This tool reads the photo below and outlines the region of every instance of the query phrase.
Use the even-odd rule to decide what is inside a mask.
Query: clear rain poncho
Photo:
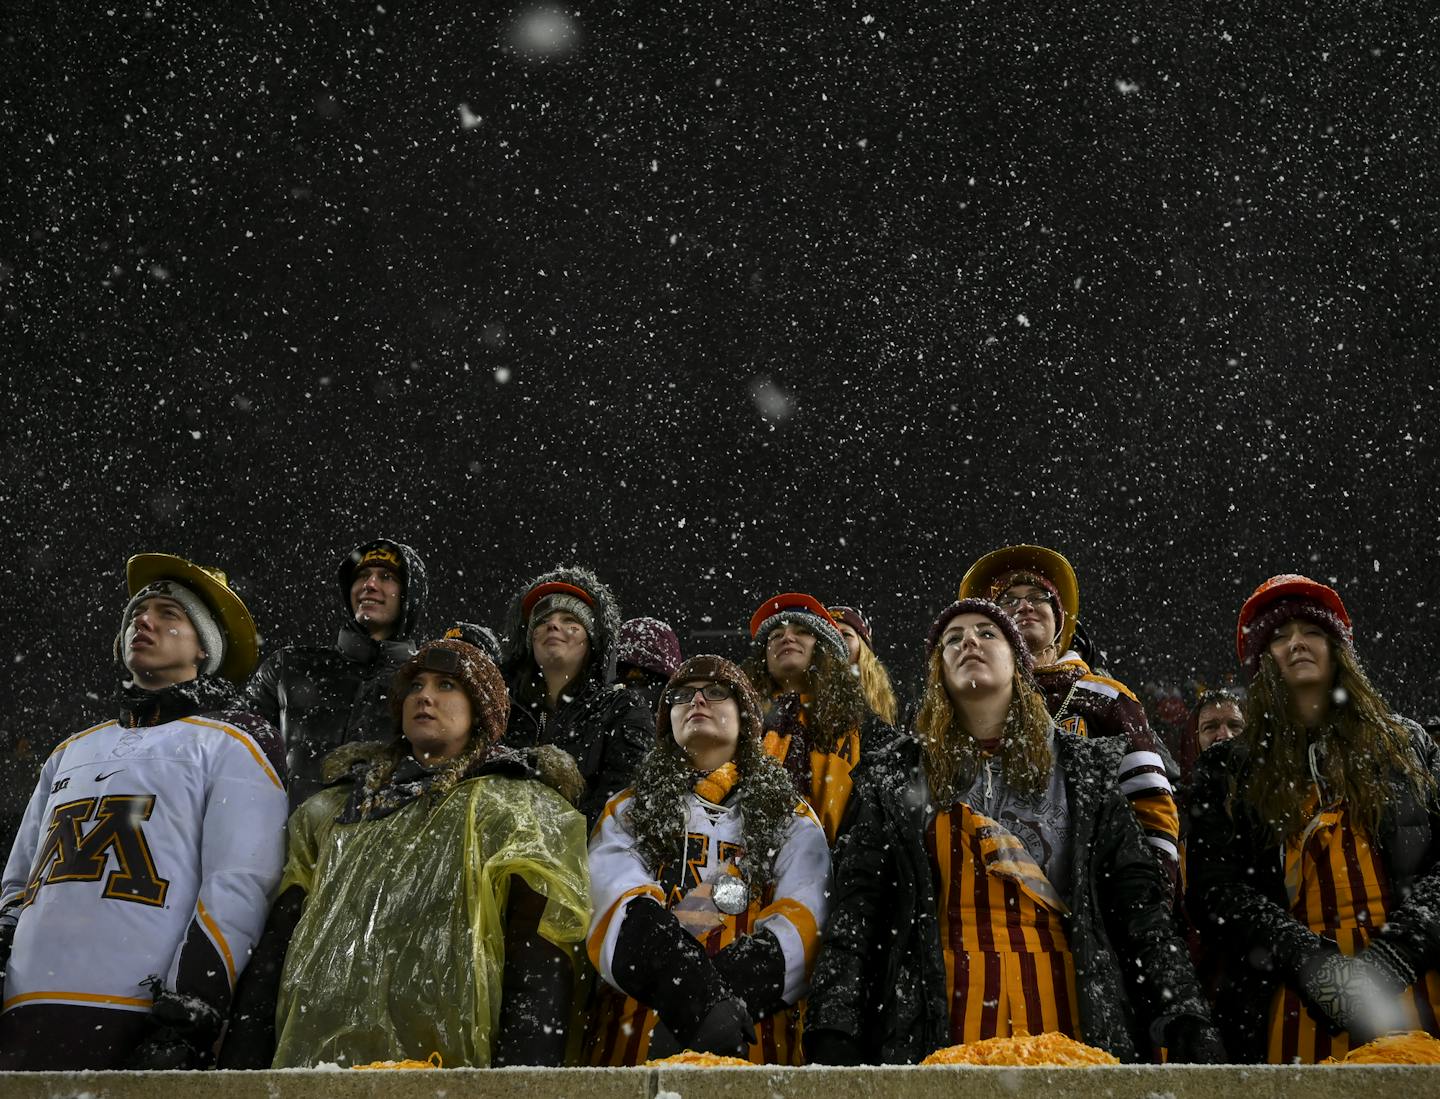
[[[500,1013],[506,907],[513,875],[547,898],[539,929],[545,939],[565,949],[584,941],[590,910],[584,818],[557,793],[540,782],[492,775],[463,781],[436,805],[421,797],[386,817],[349,824],[335,823],[349,792],[343,787],[321,791],[298,808],[291,818],[288,860],[279,891],[298,884],[309,896],[286,957],[277,1006],[275,1067],[302,1067],[331,1062],[346,1066],[390,1059],[423,1059],[438,1051],[446,1067],[487,1066]]]

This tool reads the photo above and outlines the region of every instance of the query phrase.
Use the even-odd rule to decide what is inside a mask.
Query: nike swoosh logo
[[[122,768],[108,773],[98,774],[94,781],[101,782],[106,780],[114,775],[126,769]]]

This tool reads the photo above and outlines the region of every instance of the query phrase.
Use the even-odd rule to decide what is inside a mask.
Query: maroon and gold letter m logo
[[[111,795],[100,798],[86,798],[56,806],[28,882],[24,903],[31,904],[42,885],[74,881],[99,881],[110,867],[109,856],[113,851],[117,866],[108,876],[102,896],[157,906],[163,905],[169,882],[159,876],[140,825],[151,817],[156,798],[152,795]],[[97,822],[83,835],[81,825],[93,819]]]

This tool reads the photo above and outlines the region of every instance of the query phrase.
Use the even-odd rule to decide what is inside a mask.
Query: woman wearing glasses
[[[1223,969],[1216,1016],[1238,1061],[1313,1063],[1345,1052],[1391,1029],[1423,1029],[1440,1036],[1440,752],[1422,728],[1393,714],[1358,664],[1348,612],[1333,588],[1289,573],[1264,581],[1243,605],[1237,628],[1237,656],[1250,679],[1243,732],[1201,753],[1189,799],[1191,818],[1187,843],[1188,907]]]
[[[984,1039],[1057,1032],[1105,1049],[1123,1061],[1148,1061],[1152,1043],[1169,1045],[1172,1060],[1215,1062],[1224,1059],[1186,952],[1173,927],[1166,885],[1112,776],[1123,746],[1113,740],[1088,740],[1058,733],[1032,680],[1033,659],[1011,617],[987,599],[954,602],[937,618],[928,636],[928,676],[912,739],[900,741],[875,764],[852,822],[807,1011],[805,1045],[812,1061],[831,1064],[918,1062],[937,1049]]]
[[[392,711],[403,734],[392,742],[346,745],[326,759],[327,777],[335,781],[297,807],[289,822],[288,855],[279,895],[241,992],[221,1067],[302,1067],[331,1063],[346,1066],[441,1055],[445,1067],[563,1063],[572,1004],[572,951],[583,940],[590,912],[583,817],[568,802],[582,787],[572,759],[551,747],[520,754],[495,745],[505,725],[509,703],[499,670],[480,650],[457,639],[428,642],[397,671],[390,694]]]
[[[715,655],[688,659],[669,680],[659,708],[654,745],[637,772],[635,786],[610,800],[589,846],[595,908],[588,941],[589,956],[604,981],[587,1044],[592,1065],[634,1065],[684,1049],[743,1057],[757,1063],[798,1064],[800,1055],[792,1007],[804,994],[828,903],[829,855],[824,832],[782,768],[761,747],[762,720],[758,696],[738,667]]]

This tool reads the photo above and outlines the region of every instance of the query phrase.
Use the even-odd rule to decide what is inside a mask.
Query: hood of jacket
[[[560,582],[582,589],[592,597],[595,628],[591,643],[591,654],[582,682],[576,684],[577,693],[583,693],[586,686],[610,687],[615,680],[621,622],[621,615],[612,592],[592,571],[579,567],[558,567],[528,581],[517,590],[507,610],[503,639],[506,657],[501,669],[513,693],[518,685],[538,674],[528,637],[528,623],[522,613],[521,606],[526,594],[542,583]]]
[[[381,537],[358,544],[340,559],[336,573],[340,606],[341,628],[368,638],[368,633],[356,622],[350,599],[350,590],[356,565],[369,550],[383,545],[393,548],[402,558],[405,570],[400,613],[395,631],[387,640],[391,642],[407,641],[417,637],[428,594],[428,581],[424,561],[412,547],[393,538]]]

